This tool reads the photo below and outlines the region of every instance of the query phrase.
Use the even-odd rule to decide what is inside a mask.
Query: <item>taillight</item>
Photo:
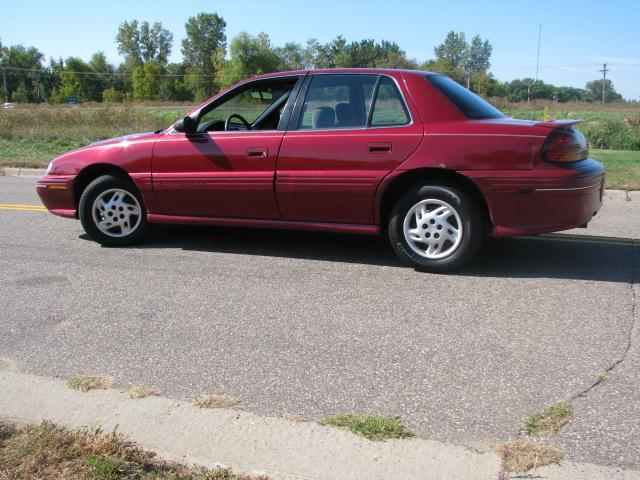
[[[570,128],[568,129],[562,129],[554,130],[546,140],[542,150],[542,159],[548,162],[563,163],[574,162],[588,158],[588,145],[585,136],[577,130]]]

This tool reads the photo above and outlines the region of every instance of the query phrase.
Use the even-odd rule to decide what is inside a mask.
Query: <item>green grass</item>
[[[524,430],[530,435],[551,435],[556,433],[573,418],[573,409],[570,403],[564,402],[560,402],[546,408],[541,412],[527,418],[524,425]]]
[[[563,110],[561,105],[548,111],[549,119],[579,119],[584,121],[576,127],[588,138],[590,147],[597,149],[640,150],[640,110],[622,111],[597,111],[575,110]],[[516,118],[535,120],[543,120],[543,110],[539,107],[535,112],[531,109],[517,108],[506,108],[502,110],[506,115]]]
[[[169,126],[190,108],[186,107],[179,109],[152,109],[140,107],[107,106],[93,107],[78,107],[44,106],[17,108],[13,110],[0,110],[0,165],[23,167],[45,167],[52,158],[70,150],[101,140],[138,132],[151,131]]]
[[[113,432],[105,434],[99,429],[91,429],[71,430],[46,421],[36,426],[20,426],[0,421],[0,478],[30,480],[45,479],[73,480],[80,479],[105,480],[266,480],[266,478],[235,474],[229,469],[208,469],[163,461],[156,458],[155,453],[141,449],[118,433]]]
[[[404,438],[413,436],[412,432],[397,419],[395,418],[373,415],[366,415],[358,413],[347,413],[325,418],[319,421],[319,424],[332,426],[347,429],[356,434],[361,435],[371,440],[382,440],[394,438]]]
[[[599,150],[590,150],[590,156],[604,164],[606,168],[606,177],[605,184],[607,189],[640,190],[640,151]]]

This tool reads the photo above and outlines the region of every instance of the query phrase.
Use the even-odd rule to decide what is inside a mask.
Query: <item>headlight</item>
[[[48,165],[47,169],[46,170],[46,174],[49,175],[53,169],[54,163],[52,160]]]

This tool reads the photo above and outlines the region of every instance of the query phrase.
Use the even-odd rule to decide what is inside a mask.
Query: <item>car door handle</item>
[[[268,149],[265,147],[252,147],[247,150],[247,157],[252,158],[267,158],[268,156]]]
[[[382,143],[370,143],[368,146],[368,151],[371,153],[387,153],[391,152],[391,143],[388,143],[384,142]]]

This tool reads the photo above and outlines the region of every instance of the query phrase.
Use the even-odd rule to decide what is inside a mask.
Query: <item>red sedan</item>
[[[80,220],[88,235],[105,246],[121,246],[142,240],[156,223],[199,224],[301,229],[371,234],[386,232],[397,255],[412,266],[429,271],[447,271],[465,264],[475,255],[485,234],[501,237],[556,231],[586,225],[602,204],[604,166],[589,158],[585,138],[573,127],[574,121],[540,122],[512,119],[447,77],[426,72],[370,69],[338,69],[279,73],[255,77],[228,88],[164,130],[99,142],[55,158],[36,188],[44,204],[54,214]]]

